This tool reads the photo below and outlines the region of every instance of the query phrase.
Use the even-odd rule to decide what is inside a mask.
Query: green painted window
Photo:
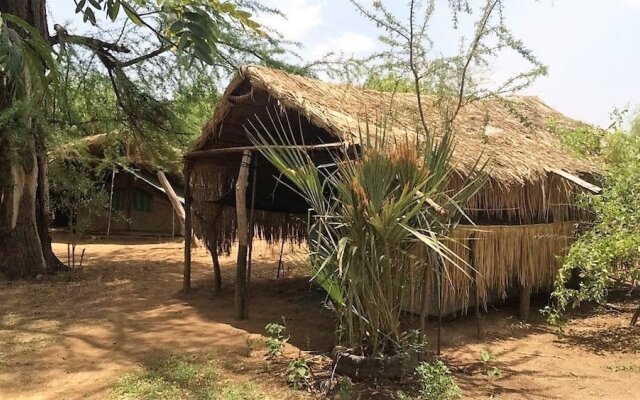
[[[133,197],[133,206],[134,210],[138,211],[147,212],[151,212],[151,204],[152,200],[151,195],[143,191],[139,190],[135,190]]]
[[[126,191],[122,189],[114,189],[113,191],[112,204],[112,209],[120,211],[124,210],[125,204],[125,195]]]

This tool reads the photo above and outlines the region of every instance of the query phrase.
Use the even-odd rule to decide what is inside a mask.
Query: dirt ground
[[[272,372],[263,360],[263,335],[266,323],[285,321],[290,338],[289,355],[295,356],[300,349],[311,354],[328,352],[332,349],[334,324],[331,313],[322,306],[323,294],[309,284],[303,272],[302,258],[290,250],[285,258],[284,278],[275,279],[279,246],[258,245],[255,250],[249,321],[234,320],[233,295],[234,257],[221,257],[224,287],[222,293],[213,294],[210,258],[204,250],[196,249],[193,256],[192,291],[188,297],[180,294],[182,282],[182,242],[161,242],[156,239],[114,241],[87,241],[78,246],[78,252],[86,248],[83,267],[57,277],[46,277],[35,283],[17,282],[0,282],[0,399],[96,399],[109,398],[115,381],[141,364],[164,355],[191,352],[214,354],[222,363],[230,379],[258,381],[262,390],[276,399],[304,397],[287,389],[283,378]],[[532,309],[533,322],[525,325],[513,317],[514,309],[508,306],[489,312],[482,321],[483,339],[477,337],[475,317],[468,317],[447,321],[443,324],[443,355],[454,372],[466,399],[640,399],[640,327],[627,327],[633,306],[618,304],[622,311],[605,310],[576,313],[562,334],[544,324],[542,317]],[[489,379],[478,360],[483,349],[492,353],[490,365],[500,368],[501,377]],[[54,249],[66,261],[66,244],[56,243]],[[435,341],[435,323],[431,323],[432,345]]]

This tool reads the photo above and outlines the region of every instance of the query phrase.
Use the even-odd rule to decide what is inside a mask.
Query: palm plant
[[[270,114],[270,128],[259,120],[246,132],[260,151],[281,173],[280,181],[296,190],[310,205],[308,232],[310,259],[314,278],[328,293],[338,319],[338,343],[366,356],[389,355],[398,352],[402,336],[401,315],[408,301],[410,280],[416,276],[424,277],[432,271],[439,271],[438,277],[446,276],[441,270],[444,264],[457,265],[461,262],[447,246],[447,234],[463,215],[461,207],[478,187],[479,179],[471,176],[460,190],[452,191],[449,184],[454,171],[450,163],[454,146],[452,132],[446,132],[439,138],[414,136],[414,139],[393,137],[391,126],[385,122],[364,128],[361,133],[357,155],[345,149],[331,153],[332,163],[317,167],[312,153],[305,151],[302,128],[297,133],[288,122],[289,117]]]

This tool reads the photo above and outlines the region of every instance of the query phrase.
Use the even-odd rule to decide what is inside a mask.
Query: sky
[[[573,118],[605,127],[611,122],[610,113],[615,108],[628,108],[633,111],[640,105],[640,27],[640,0],[507,0],[505,12],[507,23],[513,32],[549,69],[548,76],[542,77],[522,94],[535,95],[557,110]],[[267,0],[263,2],[281,9],[287,16],[286,20],[279,17],[262,17],[259,22],[277,29],[289,40],[300,42],[303,46],[299,52],[306,60],[313,60],[330,51],[342,52],[346,55],[365,56],[383,47],[378,40],[380,32],[372,23],[362,16],[348,0]],[[73,20],[73,0],[49,0],[50,24]],[[448,30],[442,27],[450,21],[449,16],[444,15],[435,21],[432,30],[434,41],[443,44],[443,53],[448,44],[455,44]],[[512,57],[506,56],[496,60],[491,69],[497,78],[506,77],[521,66]],[[401,0],[384,0],[391,10],[401,15],[407,3]],[[438,6],[446,7],[447,0],[438,0]]]

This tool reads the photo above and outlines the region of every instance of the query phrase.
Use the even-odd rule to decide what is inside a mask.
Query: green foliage
[[[416,368],[416,373],[419,385],[419,391],[417,396],[413,397],[414,400],[449,400],[461,398],[461,392],[447,366],[439,360],[431,363],[422,362]]]
[[[346,377],[339,377],[336,386],[336,394],[338,400],[350,400],[354,397],[355,391],[354,386],[350,379]]]
[[[129,399],[143,400],[178,399],[211,400],[230,400],[251,399],[260,400],[265,399],[265,395],[256,387],[250,384],[236,385],[226,383],[221,379],[219,370],[215,362],[204,357],[194,356],[170,356],[145,365],[141,371],[128,374],[119,379],[113,391],[115,398],[124,400]]]
[[[283,335],[286,328],[282,325],[275,323],[270,323],[266,325],[265,330],[268,336],[266,341],[267,351],[267,358],[272,359],[276,359],[282,356],[287,339]]]
[[[382,74],[373,72],[366,80],[363,85],[365,88],[385,92],[411,93],[415,93],[415,85],[413,81],[405,77],[397,76],[393,74]]]
[[[34,27],[14,15],[0,13],[0,73],[8,78],[14,95],[21,98],[35,96],[37,98],[50,96],[53,88],[58,81],[59,76],[57,64],[53,58],[50,43]]]
[[[445,2],[430,0],[410,3],[404,12],[396,12],[392,1],[365,2],[357,0],[351,0],[359,12],[378,27],[383,49],[362,62],[368,67],[365,86],[379,90],[412,93],[427,93],[435,96],[444,117],[454,119],[459,110],[459,106],[476,100],[498,95],[509,95],[530,86],[536,78],[547,73],[547,69],[523,43],[513,35],[507,23],[505,12],[506,2],[502,0],[485,0],[472,4],[467,0],[457,0]],[[500,81],[491,76],[489,71],[492,60],[508,52],[520,59],[530,68]],[[459,47],[446,49],[440,46],[434,31],[435,25],[439,26],[437,35],[447,35],[452,43],[460,43]],[[465,36],[459,25],[461,19],[475,21],[473,35]],[[439,18],[450,17],[453,22],[448,30]]]
[[[579,204],[592,212],[593,218],[588,227],[583,227],[583,231],[569,251],[558,274],[553,295],[555,301],[554,306],[546,309],[551,323],[559,323],[568,307],[576,306],[585,301],[606,302],[609,289],[614,283],[635,284],[640,278],[640,195],[640,131],[635,128],[628,132],[620,130],[611,131],[583,130],[561,134],[569,138],[565,142],[573,145],[574,151],[581,152],[585,156],[596,156],[606,164],[606,177],[601,195],[583,195]],[[575,275],[579,280],[578,286],[571,286],[570,282]],[[585,143],[599,143],[599,146],[585,145]]]
[[[493,358],[491,354],[488,350],[483,350],[480,354],[480,359],[483,365],[483,370],[486,375],[491,379],[503,376],[502,375],[502,370],[493,364]]]
[[[293,389],[298,390],[305,387],[309,385],[312,378],[311,370],[308,365],[304,358],[301,358],[290,361],[287,367],[287,381]]]
[[[262,153],[306,200],[313,210],[309,217],[309,250],[314,277],[328,293],[338,317],[340,344],[371,356],[394,354],[402,350],[401,311],[411,276],[423,276],[425,268],[436,265],[436,259],[448,259],[455,265],[458,260],[445,244],[447,233],[460,217],[458,204],[464,204],[482,182],[473,175],[458,193],[447,189],[453,172],[449,164],[453,148],[451,135],[447,133],[437,142],[431,138],[408,139],[402,144],[395,144],[384,129],[360,134],[365,137],[360,157],[348,157],[343,153],[334,154],[335,169],[318,169],[306,151],[296,148],[274,148],[271,144],[295,144],[295,137],[302,137],[302,131],[294,132],[286,120],[273,116],[273,131],[262,125],[249,132],[252,141],[261,147]],[[429,254],[428,258],[415,257],[413,253],[417,246],[423,246]],[[391,126],[380,123],[386,129]]]

